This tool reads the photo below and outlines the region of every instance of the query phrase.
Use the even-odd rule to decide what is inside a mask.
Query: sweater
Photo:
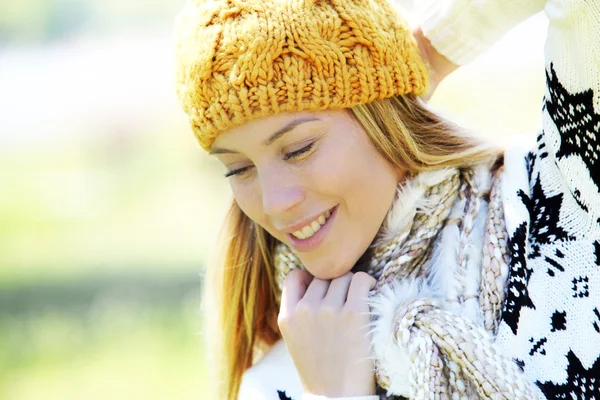
[[[437,5],[423,25],[424,33],[439,52],[457,64],[468,62],[484,51],[507,30],[537,11],[545,9],[550,21],[545,51],[547,88],[543,100],[542,126],[535,149],[524,152],[516,150],[506,152],[502,194],[510,254],[509,268],[499,284],[506,294],[497,331],[489,333],[495,343],[521,370],[524,378],[535,384],[539,390],[539,398],[556,399],[568,398],[579,399],[600,398],[600,166],[598,160],[600,149],[600,2],[591,0],[513,1],[499,0],[460,1]],[[257,363],[245,372],[239,394],[239,399],[327,399],[303,393],[299,378],[284,344],[281,340]],[[403,301],[433,295],[414,288],[410,282],[402,282],[377,302],[380,313]],[[406,390],[410,360],[401,352],[390,356],[388,361],[397,368],[391,378],[395,395],[411,397]],[[454,283],[444,272],[448,266],[438,265],[437,296],[450,291]],[[372,337],[373,350],[388,348],[389,333]],[[460,316],[480,323],[477,311],[466,307],[455,311]],[[392,317],[380,314],[378,330],[382,333]],[[473,273],[466,281],[466,287],[480,279]],[[473,235],[473,241],[484,227],[482,219]],[[353,397],[357,400],[375,400],[377,396]],[[444,244],[440,243],[437,251],[443,251]],[[418,198],[411,203],[418,207]]]

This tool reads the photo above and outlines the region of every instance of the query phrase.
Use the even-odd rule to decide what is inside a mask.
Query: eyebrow
[[[263,144],[266,146],[270,145],[279,139],[285,134],[291,131],[301,124],[308,122],[314,121],[318,121],[321,119],[314,117],[301,117],[290,122],[270,136],[270,137],[263,141]],[[226,154],[224,153],[238,154],[238,152],[232,150],[221,148],[213,148],[209,154]]]

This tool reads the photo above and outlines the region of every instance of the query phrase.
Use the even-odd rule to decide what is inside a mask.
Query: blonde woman
[[[600,398],[600,65],[600,3],[582,0],[456,1],[434,10],[418,36],[424,50],[420,56],[415,41],[394,8],[384,0],[209,0],[193,2],[182,14],[178,27],[178,94],[201,146],[225,165],[234,198],[222,231],[220,255],[209,268],[206,284],[213,357],[219,375],[220,399],[363,399],[394,398],[577,399]],[[545,6],[550,22],[546,53],[547,90],[544,101],[543,124],[536,149],[528,153],[502,153],[470,137],[428,110],[419,99],[427,90],[426,57],[434,68],[436,80],[477,55],[506,30]]]

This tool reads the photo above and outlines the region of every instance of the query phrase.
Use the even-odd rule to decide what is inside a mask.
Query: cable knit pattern
[[[427,85],[426,70],[405,22],[386,0],[196,0],[183,10],[177,25],[177,91],[180,102],[202,147],[210,151],[214,139],[220,132],[254,119],[287,111],[317,111],[325,109],[346,108],[395,95],[424,93]]]
[[[456,170],[446,169],[420,174],[402,184],[374,246],[373,256],[368,273],[378,279],[371,301],[373,319],[372,342],[378,384],[388,392],[386,397],[403,396],[414,399],[467,397],[529,399],[540,397],[538,388],[525,378],[515,363],[504,355],[483,326],[482,319],[474,317],[470,311],[470,303],[484,306],[479,309],[484,321],[491,321],[490,331],[497,324],[498,306],[504,297],[496,285],[495,290],[479,291],[479,280],[483,288],[494,288],[496,277],[506,275],[500,266],[506,262],[505,226],[501,214],[502,205],[498,198],[502,170],[498,171],[493,179],[489,178],[489,166],[483,165],[475,169]],[[280,243],[274,257],[278,282],[281,288],[285,276],[291,269],[303,267],[294,253]],[[454,259],[438,256],[436,239],[442,242],[445,249],[453,248]],[[469,246],[474,241],[474,233],[484,238],[475,246],[479,250],[472,255]],[[492,202],[487,213],[480,209],[490,193]],[[490,252],[484,257],[476,256],[484,242]],[[458,235],[441,228],[457,225]],[[450,286],[459,288],[453,295],[443,289]],[[455,271],[448,280],[442,271]],[[488,216],[491,220],[484,222],[478,215]],[[446,235],[453,236],[459,240],[444,240]],[[487,274],[480,278],[480,271]]]
[[[436,4],[423,30],[437,50],[459,64],[473,59],[516,23],[544,7],[550,21],[546,53],[547,89],[544,98],[542,126],[536,149],[526,154],[507,152],[504,172],[492,179],[489,168],[462,171],[458,183],[446,169],[418,175],[402,192],[402,201],[394,204],[381,231],[370,272],[379,281],[371,302],[373,312],[372,343],[379,384],[388,390],[382,397],[488,399],[600,399],[600,2],[593,0],[457,0]],[[414,44],[392,7],[384,0],[247,0],[208,0],[193,3],[180,17],[178,55],[178,95],[201,145],[208,151],[219,132],[249,120],[279,112],[341,108],[399,94],[424,92],[426,76]],[[244,374],[239,399],[301,399],[301,385],[282,341]],[[298,264],[292,252],[279,249],[279,279]]]

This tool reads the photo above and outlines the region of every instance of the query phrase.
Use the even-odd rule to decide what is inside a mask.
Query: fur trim
[[[459,227],[455,224],[446,224],[442,230],[439,237],[434,246],[429,266],[428,285],[444,299],[448,302],[448,306],[450,310],[456,313],[460,313],[460,306],[458,300],[463,289],[463,285],[459,284],[456,280],[457,271],[458,249],[457,243],[459,243],[460,237]],[[464,201],[456,201],[453,206],[451,211],[448,217],[453,219],[462,218],[464,211]]]
[[[415,178],[407,180],[398,187],[396,197],[389,212],[388,213],[382,227],[380,235],[375,244],[376,245],[389,241],[401,234],[404,229],[412,222],[418,210],[426,210],[434,206],[427,203],[424,194],[427,187],[435,185],[443,181],[453,174],[455,170],[448,168],[443,168],[436,170],[419,173]]]
[[[439,297],[422,279],[417,280],[399,281],[382,288],[378,295],[369,300],[374,320],[371,331],[371,339],[373,355],[379,362],[380,368],[389,379],[390,383],[388,394],[410,397],[410,360],[408,348],[396,341],[394,321],[396,312],[405,301],[421,297]]]
[[[465,275],[459,277],[458,254],[458,245],[460,241],[459,228],[454,224],[448,224],[442,230],[433,250],[432,257],[428,266],[428,275],[426,279],[419,278],[395,282],[382,288],[378,295],[369,300],[373,316],[371,335],[373,355],[379,362],[379,368],[389,379],[388,394],[410,397],[410,358],[408,348],[396,341],[394,321],[396,313],[404,302],[418,298],[435,298],[440,300],[443,308],[470,319],[481,325],[483,321],[478,301],[481,274],[482,248],[488,207],[487,203],[481,199],[480,207],[473,223],[472,231],[467,239],[468,247],[466,251],[467,262]],[[448,177],[453,171],[447,168],[429,173],[423,173],[421,178],[409,181],[398,190],[398,195],[385,222],[383,240],[387,240],[403,231],[412,220],[417,210],[426,210],[428,206],[424,198],[424,187],[437,184]],[[482,192],[490,189],[491,183],[489,169],[482,167],[477,170],[473,180],[474,185]],[[465,201],[457,200],[453,206],[449,218],[464,218]],[[459,298],[468,298],[464,303],[460,303]]]

